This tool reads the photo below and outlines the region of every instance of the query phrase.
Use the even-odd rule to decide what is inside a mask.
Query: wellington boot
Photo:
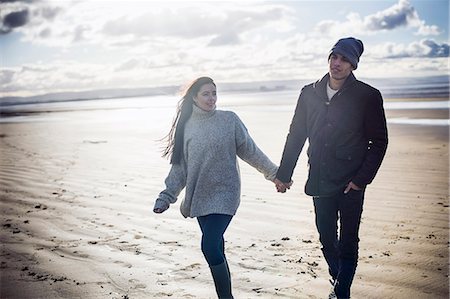
[[[210,266],[211,271],[213,278],[217,294],[219,299],[233,299],[231,287],[231,279],[229,271],[227,262],[225,260],[224,262],[218,265]]]

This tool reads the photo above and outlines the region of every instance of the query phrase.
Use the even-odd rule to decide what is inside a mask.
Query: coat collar
[[[328,99],[327,92],[326,90],[330,75],[327,73],[319,80],[314,83],[313,86],[316,92],[321,98]],[[347,78],[342,87],[339,91],[339,93],[341,92],[358,80],[356,78],[353,73],[353,71]]]

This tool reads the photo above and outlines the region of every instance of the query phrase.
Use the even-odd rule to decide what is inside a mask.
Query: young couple
[[[373,180],[381,164],[387,148],[388,138],[382,96],[378,90],[356,79],[353,73],[363,52],[363,43],[357,39],[350,37],[341,39],[333,46],[328,57],[329,71],[323,78],[312,84],[305,86],[301,91],[287,137],[279,168],[257,147],[239,117],[233,112],[216,110],[217,93],[214,81],[207,77],[197,78],[186,90],[179,104],[173,124],[168,136],[168,143],[163,156],[170,156],[171,169],[165,181],[166,189],[160,193],[155,203],[154,212],[161,213],[168,209],[170,204],[175,203],[181,191],[185,188],[185,195],[180,207],[183,216],[197,218],[202,234],[201,249],[210,268],[218,298],[233,298],[230,272],[225,253],[225,244],[223,236],[238,208],[240,201],[240,179],[237,156],[264,174],[265,178],[275,183],[277,191],[284,193],[292,184],[292,175],[305,141],[308,140],[309,175],[304,191],[313,198],[316,225],[324,256],[328,266],[332,284],[331,298],[350,298],[350,289],[358,261],[358,234],[366,186]]]

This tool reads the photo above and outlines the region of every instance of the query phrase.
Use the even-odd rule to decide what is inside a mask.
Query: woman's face
[[[210,83],[202,85],[199,91],[195,97],[194,95],[194,101],[197,106],[203,110],[207,111],[211,111],[215,109],[216,105],[217,97],[216,85]]]

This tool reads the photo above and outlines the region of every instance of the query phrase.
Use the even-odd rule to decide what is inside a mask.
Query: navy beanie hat
[[[359,59],[363,52],[364,48],[362,41],[358,39],[351,37],[346,38],[342,38],[335,44],[331,50],[328,58],[330,58],[331,54],[339,54],[345,57],[352,65],[357,70]]]

